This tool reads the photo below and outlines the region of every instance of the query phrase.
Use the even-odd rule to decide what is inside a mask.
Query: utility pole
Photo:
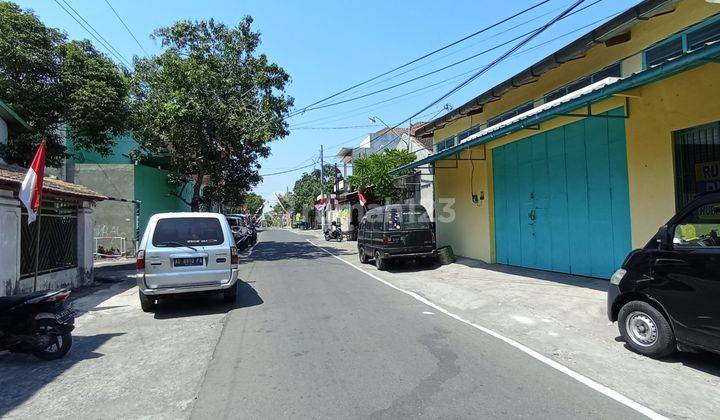
[[[320,170],[320,178],[321,198],[321,202],[324,201],[325,196],[324,193],[324,164],[323,145],[321,145],[320,150],[320,161],[321,165]],[[325,230],[325,205],[321,213],[321,229],[324,233]]]

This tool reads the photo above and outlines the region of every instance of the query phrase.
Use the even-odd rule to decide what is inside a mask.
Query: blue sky
[[[470,0],[438,1],[290,1],[257,0],[247,1],[211,0],[109,0],[149,54],[158,53],[159,45],[148,37],[153,29],[184,19],[215,19],[230,25],[236,24],[243,15],[252,15],[256,29],[262,33],[261,51],[286,69],[292,77],[288,90],[298,108],[383,72],[460,38],[539,2],[535,0],[496,1]],[[272,142],[272,156],[262,162],[264,175],[312,164],[318,158],[320,145],[324,144],[326,160],[332,163],[332,158],[341,146],[357,146],[362,136],[383,126],[371,126],[368,116],[377,116],[392,126],[433,101],[464,79],[462,74],[483,66],[510,48],[511,44],[452,68],[395,89],[345,104],[307,112],[290,120],[291,136]],[[635,4],[635,0],[603,0],[560,22],[536,39],[522,51],[427,112],[424,120],[440,114],[442,105],[448,103],[456,107],[590,30],[609,17]],[[574,1],[570,0],[550,0],[545,4],[497,28],[482,34],[405,69],[413,71],[400,75],[393,74],[344,95],[338,99],[346,99],[385,87],[450,64],[520,35],[541,25]],[[123,27],[104,0],[65,0],[129,61],[144,53]],[[53,0],[24,0],[17,2],[24,8],[32,8],[45,24],[64,30],[71,39],[93,38]],[[275,203],[274,193],[286,191],[308,168],[266,178],[254,190]],[[395,99],[390,99],[419,89],[423,90]],[[349,126],[363,126],[350,129],[336,129]]]

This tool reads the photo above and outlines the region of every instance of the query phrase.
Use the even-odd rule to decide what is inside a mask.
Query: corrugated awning
[[[715,61],[720,53],[720,41],[709,43],[701,48],[687,52],[682,56],[670,60],[622,79],[614,78],[608,78],[552,101],[472,135],[459,144],[414,162],[391,171],[390,174],[397,174],[450,157],[472,147],[483,144],[521,130],[536,126],[561,114],[567,114],[579,108],[607,98],[616,94],[666,78],[678,73],[704,64],[710,61]]]

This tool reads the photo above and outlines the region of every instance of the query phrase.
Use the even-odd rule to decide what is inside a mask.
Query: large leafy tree
[[[34,129],[29,132],[11,131],[8,144],[0,149],[0,154],[7,161],[27,166],[39,142],[46,139],[48,164],[58,166],[66,155],[62,134],[63,128],[67,128],[77,147],[105,154],[110,152],[114,143],[114,136],[126,132],[129,113],[129,79],[127,71],[117,66],[107,57],[95,49],[89,41],[68,41],[65,34],[56,29],[47,27],[30,11],[25,11],[13,3],[0,2],[0,98],[14,109]]]
[[[154,36],[160,40],[164,49],[160,55],[144,59],[136,59],[133,95],[133,117],[134,133],[144,153],[165,156],[177,183],[184,188],[186,184],[192,185],[192,198],[188,203],[194,211],[204,204],[231,202],[260,181],[258,158],[270,155],[269,142],[289,134],[286,119],[293,100],[283,93],[289,76],[283,69],[255,51],[260,43],[260,34],[251,30],[252,18],[246,16],[235,28],[213,21],[182,21],[155,31]]]
[[[323,182],[321,183],[321,173],[320,169],[314,169],[313,171],[304,173],[294,184],[293,193],[294,199],[292,204],[294,213],[303,213],[309,210],[312,212],[312,207],[321,193],[321,186],[324,185],[324,192],[327,196],[333,192],[336,181],[342,178],[339,170],[334,165],[326,164],[323,167]]]
[[[405,165],[414,162],[416,158],[416,154],[403,150],[387,149],[382,153],[375,153],[358,159],[353,162],[353,174],[348,177],[349,183],[362,192],[366,189],[372,187],[374,195],[377,197],[393,199],[397,198],[399,193],[398,189],[393,185],[393,178],[388,172]]]
[[[227,213],[246,213],[252,215],[256,214],[264,205],[264,200],[261,195],[252,192],[248,192],[238,197],[235,203],[229,204],[226,200],[225,205]]]

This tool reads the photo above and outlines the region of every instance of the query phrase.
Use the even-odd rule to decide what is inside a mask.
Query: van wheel
[[[620,333],[632,350],[643,355],[654,358],[658,358],[670,355],[676,350],[676,344],[674,334],[668,321],[663,314],[651,305],[643,301],[630,301],[619,310],[618,323]]]
[[[361,247],[358,249],[359,257],[359,261],[363,264],[369,263],[368,262],[368,257],[364,250],[365,249]]]
[[[376,268],[381,271],[382,271],[386,270],[387,266],[387,261],[383,258],[380,255],[378,251],[376,251],[375,254],[375,259],[374,257]]]
[[[155,310],[156,306],[156,300],[154,297],[146,295],[140,291],[139,292],[139,296],[141,307],[141,309],[145,312],[152,312]]]

